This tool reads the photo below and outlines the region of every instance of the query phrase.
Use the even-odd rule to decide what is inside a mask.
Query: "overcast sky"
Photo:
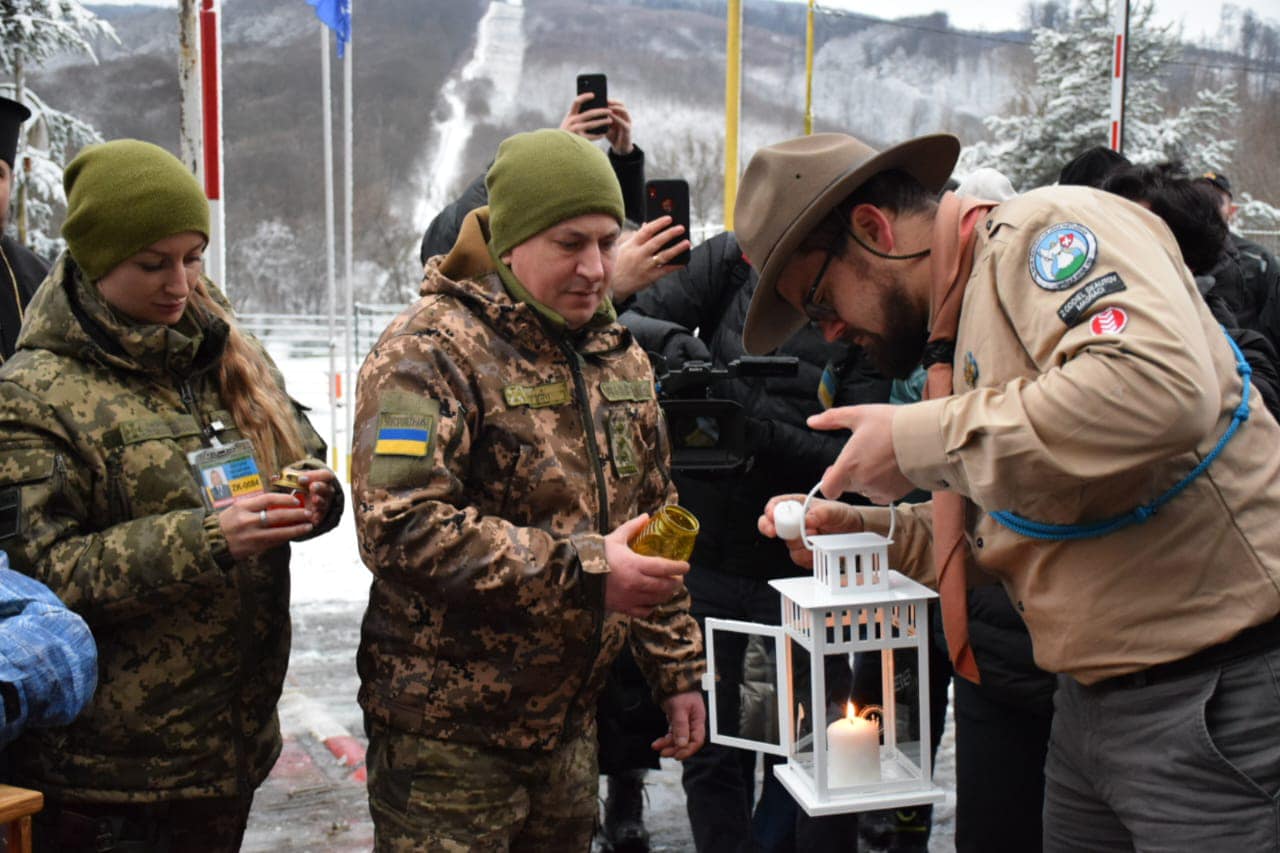
[[[953,26],[968,29],[1003,30],[1022,27],[1022,13],[1028,0],[893,0],[893,15],[900,16],[924,14],[940,10],[946,11]],[[1185,39],[1196,41],[1202,36],[1216,33],[1223,4],[1209,0],[1156,0],[1156,13],[1161,22],[1182,23]],[[845,9],[878,17],[887,17],[884,3],[879,0],[819,0],[818,5]],[[1280,19],[1275,0],[1227,0],[1232,5],[1251,9],[1260,16],[1274,22]],[[142,5],[177,6],[176,0],[92,0],[91,5]],[[360,3],[374,0],[353,0],[357,17]],[[306,0],[290,0],[301,4]]]

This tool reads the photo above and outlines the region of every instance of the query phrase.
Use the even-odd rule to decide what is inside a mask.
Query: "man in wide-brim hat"
[[[1246,367],[1204,305],[1170,232],[1156,216],[1126,200],[1086,187],[1043,187],[1000,204],[937,194],[960,150],[952,136],[927,136],[880,151],[842,134],[817,134],[760,149],[745,171],[735,213],[738,240],[761,275],[743,334],[748,351],[766,353],[807,321],[817,323],[828,339],[861,344],[887,373],[903,377],[922,362],[930,371],[925,401],[903,406],[861,406],[830,410],[809,419],[815,429],[852,429],[852,436],[822,481],[827,497],[853,490],[887,503],[918,487],[935,491],[932,504],[901,507],[890,559],[897,568],[940,587],[948,643],[958,674],[979,679],[963,609],[966,566],[1001,580],[1031,632],[1037,664],[1060,675],[1045,779],[1044,840],[1046,850],[1274,848],[1279,842],[1273,795],[1280,787],[1280,698],[1274,678],[1280,659],[1280,428],[1251,391]],[[810,532],[889,529],[889,512],[822,501],[806,517]],[[773,500],[760,523],[771,535]]]
[[[0,363],[8,359],[14,350],[25,307],[47,272],[47,264],[6,233],[7,228],[21,126],[31,114],[26,105],[0,96]]]

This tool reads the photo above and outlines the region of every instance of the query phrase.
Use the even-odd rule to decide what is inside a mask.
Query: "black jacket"
[[[0,251],[4,255],[0,260],[0,360],[7,360],[14,352],[22,317],[22,312],[47,274],[49,265],[23,246],[7,236],[0,236]]]
[[[424,265],[430,257],[448,253],[456,242],[464,218],[470,211],[488,204],[487,189],[485,183],[486,172],[472,181],[457,200],[447,206],[432,220],[424,234],[420,250],[420,260]],[[632,152],[626,155],[616,155],[611,149],[607,154],[622,189],[626,218],[638,223],[644,220],[644,151],[638,146],[633,146]]]
[[[1239,327],[1263,331],[1260,318],[1267,303],[1274,300],[1280,287],[1280,267],[1273,256],[1263,246],[1230,232],[1224,244],[1222,258],[1211,272],[1215,282],[1212,292],[1222,298],[1235,317]],[[1280,342],[1273,338],[1271,344],[1280,350]]]
[[[701,528],[692,563],[733,574],[765,578],[797,574],[781,542],[762,538],[755,525],[766,501],[775,494],[808,491],[838,454],[848,436],[846,432],[817,432],[806,427],[806,417],[822,410],[817,393],[824,366],[830,362],[838,377],[835,406],[888,401],[889,382],[874,372],[858,349],[825,342],[814,328],[805,327],[777,352],[799,358],[799,370],[795,377],[742,377],[715,382],[709,389],[709,397],[736,401],[748,416],[755,463],[744,475],[711,478],[674,471],[681,502],[699,517]],[[694,329],[717,366],[724,366],[745,355],[741,335],[757,276],[745,261],[732,233],[723,233],[694,248],[689,266],[668,276],[636,295],[619,321],[628,326],[644,348],[652,352],[670,351]]]

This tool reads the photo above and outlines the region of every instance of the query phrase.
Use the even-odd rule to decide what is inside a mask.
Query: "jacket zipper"
[[[602,535],[607,535],[611,529],[611,525],[607,490],[602,463],[594,429],[594,420],[591,413],[590,399],[582,371],[582,362],[580,354],[567,341],[561,340],[561,346],[567,355],[579,402],[578,406],[585,432],[588,455],[595,474],[599,505],[598,530]]]
[[[562,339],[561,346],[568,358],[579,402],[578,406],[586,434],[588,455],[595,473],[600,510],[598,522],[599,532],[603,535],[610,533],[610,517],[607,488],[594,429],[594,420],[591,414],[591,402],[583,373],[581,356],[568,342]],[[585,671],[578,687],[566,710],[563,734],[569,730],[569,725],[585,689],[596,667],[596,662],[602,643],[603,629],[608,616],[603,610],[596,624],[586,660]]]
[[[234,745],[237,783],[236,796],[244,796],[252,791],[249,779],[247,752],[244,731],[243,706],[245,695],[245,673],[249,664],[249,655],[253,649],[252,622],[254,615],[253,601],[240,562],[234,561],[227,579],[234,586],[240,603],[237,634],[239,663],[235,675],[235,697],[232,707],[232,741]],[[212,432],[206,424],[198,408],[194,392],[189,382],[185,380],[178,383],[179,394],[184,405],[206,437],[210,437]]]

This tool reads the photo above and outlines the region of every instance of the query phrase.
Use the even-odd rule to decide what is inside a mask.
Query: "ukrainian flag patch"
[[[374,449],[374,455],[422,457],[427,455],[431,445],[435,424],[435,418],[427,415],[383,412],[379,414],[377,437]]]

